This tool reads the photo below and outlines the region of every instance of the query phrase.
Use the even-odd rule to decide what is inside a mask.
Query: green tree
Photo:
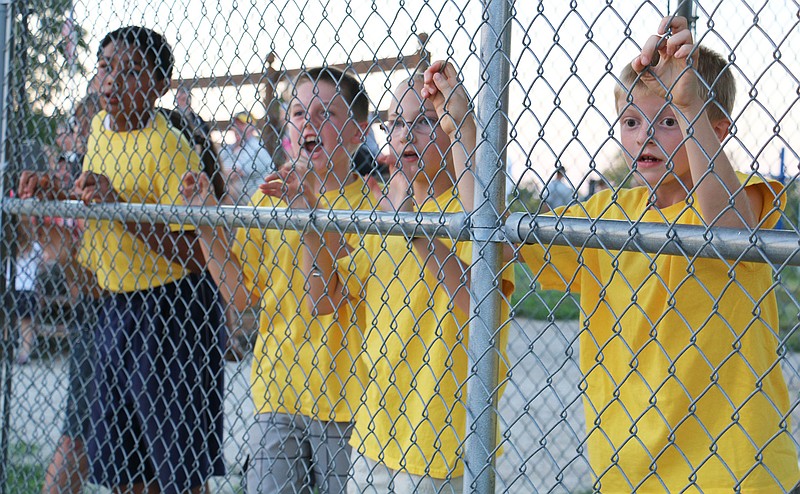
[[[59,119],[64,118],[58,110],[65,89],[70,78],[86,76],[87,69],[80,61],[88,48],[85,30],[72,19],[73,0],[22,0],[12,3],[11,20],[10,54],[8,67],[9,73],[9,142],[14,143],[35,141],[44,144],[52,143]],[[13,160],[15,149],[8,149]]]
[[[635,175],[628,166],[623,152],[619,152],[606,169],[601,172],[604,178],[615,188],[630,188],[636,186]]]
[[[508,193],[507,200],[510,212],[521,212],[534,214],[539,212],[541,201],[538,191],[532,188],[529,188],[518,184]]]

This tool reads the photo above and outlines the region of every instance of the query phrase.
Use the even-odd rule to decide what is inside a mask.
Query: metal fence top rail
[[[6,198],[2,204],[2,211],[13,214],[35,216],[55,216],[88,219],[144,222],[274,229],[302,230],[312,227],[320,231],[335,231],[346,233],[443,237],[460,240],[475,238],[469,215],[462,213],[403,213],[356,210],[311,210],[242,206],[220,206],[213,208],[172,205],[117,203],[84,205],[81,201],[43,201],[27,199]],[[518,244],[535,243],[572,246],[577,249],[592,248],[694,257],[771,263],[777,266],[789,265],[800,266],[800,236],[793,230],[749,230],[725,228],[708,228],[700,226],[559,217],[514,212],[501,224],[494,228],[490,241]]]

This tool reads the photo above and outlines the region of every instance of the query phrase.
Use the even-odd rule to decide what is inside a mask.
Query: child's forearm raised
[[[468,212],[474,210],[474,178],[473,174],[475,169],[472,165],[476,146],[476,125],[472,115],[467,115],[458,129],[449,134],[452,143],[452,152],[459,196],[463,209]]]
[[[460,200],[465,211],[472,211],[474,207],[474,181],[472,165],[472,161],[476,147],[476,125],[471,109],[471,102],[462,84],[458,79],[458,74],[452,65],[443,61],[436,61],[424,72],[424,86],[422,90],[422,96],[432,101],[439,117],[439,124],[443,131],[447,133],[452,144],[451,150]]]
[[[213,227],[201,224],[196,231],[199,238],[199,249],[194,249],[202,254],[203,264],[220,290],[220,294],[226,302],[231,303],[239,310],[244,310],[253,304],[255,294],[250,293],[245,287],[243,270],[238,258],[230,253],[230,242],[228,229],[223,226]],[[189,172],[182,178],[182,193],[187,204],[198,206],[203,205],[210,206],[215,202],[210,191],[210,183],[208,177],[203,174]]]
[[[303,242],[305,246],[305,251],[303,257],[303,268],[307,282],[306,288],[308,295],[306,302],[309,310],[318,315],[324,315],[334,313],[346,299],[344,286],[335,270],[336,257],[328,246],[338,245],[340,249],[346,245],[341,235],[334,233],[327,233],[322,236],[315,232],[308,232],[303,237]]]
[[[686,18],[670,16],[661,21],[657,34],[649,37],[643,46],[642,53],[632,61],[631,66],[640,76],[641,83],[652,93],[663,97],[676,111],[676,119],[685,141],[683,145],[687,154],[695,200],[706,223],[726,227],[753,227],[757,222],[761,208],[760,199],[757,194],[744,192],[728,158],[720,146],[727,134],[730,122],[727,117],[710,120],[708,107],[717,103],[707,101],[701,96],[703,87],[714,81],[702,81],[697,68],[702,52],[694,43]],[[688,61],[690,56],[694,60],[694,65]]]
[[[215,228],[204,226],[197,229],[200,233],[200,245],[206,261],[205,267],[218,287],[222,296],[226,302],[231,303],[240,311],[257,304],[257,295],[248,290],[244,282],[244,276],[243,269],[236,255],[232,255],[230,250],[231,242],[229,238],[227,228],[220,226]]]
[[[706,223],[714,226],[740,228],[746,227],[753,228],[757,223],[760,204],[756,210],[754,202],[760,202],[760,197],[755,194],[751,197],[743,188],[726,154],[722,148],[718,135],[705,112],[697,114],[697,109],[679,109],[684,117],[678,121],[686,140],[685,144],[695,189],[694,197],[699,206],[701,214]]]

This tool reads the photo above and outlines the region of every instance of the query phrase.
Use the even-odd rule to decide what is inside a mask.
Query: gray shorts
[[[351,422],[322,422],[300,414],[267,413],[255,415],[255,425],[250,429],[248,443],[250,454],[245,480],[246,492],[250,494],[318,493],[323,494],[345,492],[350,466],[350,447],[348,443],[352,429]]]
[[[425,476],[414,475],[404,471],[393,470],[380,463],[365,456],[360,455],[354,450],[352,459],[353,475],[348,485],[347,494],[373,494],[396,493],[435,494],[463,494],[463,476],[458,476],[441,479]]]

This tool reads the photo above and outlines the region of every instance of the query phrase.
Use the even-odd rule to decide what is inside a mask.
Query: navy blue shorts
[[[73,317],[70,324],[69,337],[70,344],[69,367],[69,380],[64,428],[62,434],[74,439],[84,439],[89,436],[91,429],[90,404],[96,393],[92,391],[92,378],[95,360],[94,353],[94,327],[96,323],[96,308],[99,302],[85,295],[79,299],[73,308]]]
[[[38,311],[39,297],[35,291],[22,290],[18,291],[13,292],[14,301],[16,306],[16,314],[19,319],[34,319]]]
[[[87,439],[87,448],[91,463],[91,481],[109,487],[139,483],[156,482],[163,494],[180,493],[202,485],[211,475],[225,475],[222,445],[223,423],[223,358],[225,326],[217,290],[206,274],[190,276],[168,285],[135,292],[113,294],[102,299],[95,331],[94,399],[91,405],[91,431]]]

